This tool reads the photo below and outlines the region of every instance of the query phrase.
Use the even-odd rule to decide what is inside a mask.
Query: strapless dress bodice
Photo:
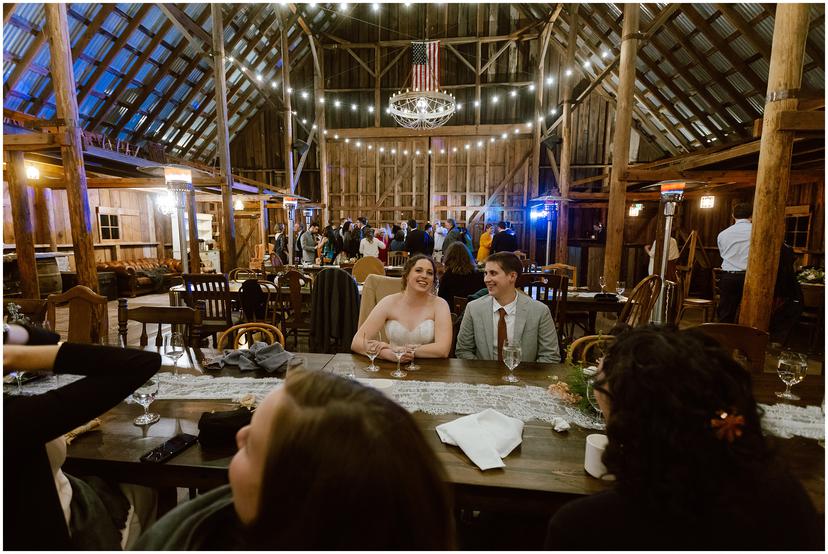
[[[404,344],[429,344],[434,342],[434,320],[425,320],[412,330],[407,329],[403,324],[396,320],[388,320],[385,325],[385,332],[389,343]]]

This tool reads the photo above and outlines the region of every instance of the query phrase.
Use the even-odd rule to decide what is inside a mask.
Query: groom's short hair
[[[498,264],[505,273],[515,272],[518,277],[522,274],[523,266],[521,261],[513,252],[497,252],[499,253],[492,254],[485,259],[486,263],[492,262]]]

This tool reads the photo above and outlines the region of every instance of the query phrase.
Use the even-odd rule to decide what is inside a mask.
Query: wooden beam
[[[637,49],[640,8],[638,4],[624,4],[618,94],[615,128],[612,155],[612,165],[610,181],[610,191],[606,230],[607,235],[604,257],[603,273],[608,289],[613,290],[620,274],[623,245],[623,237],[626,197],[626,184],[618,178],[626,170],[629,157],[630,128],[632,119],[633,92],[635,85],[635,64]]]
[[[4,91],[9,91],[14,89],[19,80],[30,67],[33,60],[40,52],[46,41],[46,33],[42,30],[37,33],[34,41],[28,47],[23,57],[16,64],[14,69],[4,83]]]
[[[223,268],[236,268],[236,239],[234,215],[232,196],[233,180],[230,156],[230,143],[227,125],[228,118],[225,74],[224,69],[225,54],[224,49],[224,29],[222,9],[222,4],[213,3],[210,5],[212,22],[212,46],[214,74],[217,136],[218,144],[218,153],[221,175],[224,180],[221,186],[222,198],[222,218],[221,237],[223,258],[222,263]]]
[[[738,323],[765,330],[769,328],[779,256],[785,232],[785,210],[793,145],[793,132],[779,130],[780,113],[797,109],[798,99],[789,91],[798,91],[801,85],[808,24],[809,5],[779,3],[776,12],[764,117],[764,131],[762,135],[756,188],[754,199],[750,250]]]
[[[328,138],[338,135],[341,139],[348,138],[376,139],[393,138],[430,137],[466,136],[471,137],[500,135],[505,132],[514,137],[531,135],[533,130],[522,124],[492,124],[488,125],[445,126],[434,129],[410,129],[394,127],[370,128],[354,128],[328,129]],[[519,133],[513,133],[516,128]]]
[[[403,178],[410,170],[416,156],[412,155],[406,158],[406,162],[400,167],[396,173],[394,181],[388,186],[383,194],[376,202],[372,209],[376,210],[391,194],[395,194]],[[395,207],[392,209],[396,210],[399,208]]]
[[[811,132],[825,132],[825,123],[824,114],[820,112],[816,113],[803,111],[783,111],[778,113],[779,120],[777,130],[778,131]]]
[[[757,51],[764,57],[766,61],[770,60],[771,54],[769,46],[765,41],[761,39],[755,29],[751,26],[737,13],[735,9],[726,4],[719,3],[712,5],[724,15],[727,20],[734,26],[753,47]]]
[[[60,144],[57,135],[44,133],[34,133],[30,134],[3,134],[3,150],[29,151],[46,150],[59,148]]]
[[[282,62],[281,68],[282,82],[282,99],[284,107],[283,114],[283,162],[286,173],[287,181],[290,185],[290,192],[294,193],[298,184],[294,179],[293,138],[293,117],[291,105],[291,98],[287,91],[290,87],[290,56],[288,36],[288,28],[284,21],[280,16],[279,20],[282,24],[280,35]]]
[[[202,49],[202,45],[209,44],[212,42],[211,36],[201,26],[196,24],[189,16],[174,4],[158,3],[158,7],[184,36],[193,44],[197,51]]]
[[[6,26],[8,24],[11,17],[17,4],[15,3],[3,3],[3,26]]]
[[[49,244],[50,251],[57,251],[57,244],[55,230],[55,211],[51,189],[40,187],[34,187],[34,196],[33,201],[34,215],[35,237],[36,242]]]
[[[494,54],[480,70],[481,73],[485,73],[497,60],[508,48],[515,44],[515,40],[509,40]]]
[[[319,170],[320,194],[320,199],[323,205],[322,213],[324,221],[330,221],[330,190],[327,159],[327,140],[317,140],[317,162]],[[317,49],[315,38],[308,36],[309,40],[313,49],[312,53],[318,62],[314,76],[314,99],[324,98],[325,94],[324,61],[324,52],[321,48]],[[325,105],[315,101],[315,120],[319,129],[326,129]]]
[[[479,211],[471,218],[470,225],[476,224],[484,216],[486,209],[492,205],[497,195],[501,194],[511,181],[519,170],[524,167],[532,152],[532,146],[519,158],[518,162],[514,165],[506,176],[501,181],[489,196],[483,206],[477,207]]]
[[[473,72],[477,72],[477,68],[470,63],[454,46],[450,44],[446,44],[446,49],[453,54],[464,64]]]
[[[441,46],[470,44],[474,44],[479,41],[484,44],[500,42],[507,40],[526,41],[537,40],[539,33],[527,32],[525,28],[507,35],[477,36],[479,35],[470,36],[450,37],[440,39]],[[405,39],[385,40],[370,42],[352,42],[340,39],[336,42],[323,44],[322,47],[326,49],[337,49],[344,46],[354,49],[372,49],[378,45],[382,48],[399,47],[410,47],[411,39]],[[324,35],[330,37],[330,32]]]
[[[755,184],[757,179],[757,170],[707,170],[649,169],[638,169],[634,167],[629,169],[621,176],[621,180],[629,183],[642,183],[684,179],[688,180],[727,184],[732,183],[738,183]],[[821,171],[804,170],[800,171],[790,171],[791,183],[804,183],[813,182],[823,176]]]
[[[572,96],[574,80],[574,75],[569,78],[564,77],[562,96],[563,107],[561,135],[562,139],[560,155],[559,175],[560,173],[559,190],[562,200],[559,204],[558,215],[556,223],[556,234],[555,263],[568,263],[568,238],[569,216],[568,208],[571,183],[572,133]],[[578,4],[570,4],[570,10],[569,30],[565,60],[565,67],[573,67],[575,63],[575,55],[579,25],[578,20]],[[550,259],[545,263],[551,263]]]
[[[198,233],[198,226],[195,193],[194,189],[191,188],[185,195],[186,199],[187,216],[189,235],[189,265],[190,273],[200,273],[201,264],[200,259]],[[182,258],[184,254],[182,250]]]
[[[24,160],[24,154],[20,152],[7,152],[6,157],[9,174],[8,188],[13,226],[21,291],[24,298],[40,299],[40,294],[36,263],[33,219],[30,210],[27,191],[28,185]]]
[[[84,285],[97,292],[99,287],[92,238],[92,224],[87,191],[86,174],[83,155],[73,64],[66,10],[66,4],[55,3],[44,4],[46,19],[46,27],[50,50],[50,62],[52,77],[54,82],[57,117],[62,119],[66,125],[59,127],[60,131],[71,138],[71,144],[61,145],[61,154],[67,187],[66,193],[68,204],[75,264],[79,284]]]

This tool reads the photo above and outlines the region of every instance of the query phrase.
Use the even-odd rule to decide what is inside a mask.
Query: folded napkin
[[[64,437],[67,445],[71,444],[72,441],[78,436],[99,427],[102,423],[99,418],[95,418],[86,424],[79,427],[65,434]]]
[[[263,342],[256,342],[247,349],[237,350],[225,350],[221,355],[205,360],[204,368],[213,369],[219,369],[227,365],[237,365],[241,371],[250,371],[262,368],[271,373],[278,370],[293,358],[293,354],[284,350],[279,342],[269,345]]]
[[[479,413],[468,415],[447,423],[437,426],[436,430],[442,442],[460,447],[467,456],[482,470],[505,467],[502,458],[506,457],[516,447],[522,442],[522,432],[524,425],[522,421],[505,415],[493,409],[487,409]]]

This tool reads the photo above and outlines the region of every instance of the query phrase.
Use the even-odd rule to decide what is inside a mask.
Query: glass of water
[[[520,343],[516,341],[507,341],[503,347],[503,359],[504,363],[509,370],[509,374],[502,377],[502,380],[509,383],[516,383],[520,381],[519,378],[514,375],[513,371],[521,362],[522,353]]]
[[[777,372],[781,380],[786,386],[785,392],[776,392],[777,397],[787,400],[799,400],[801,398],[791,392],[791,387],[800,382],[805,378],[807,371],[807,358],[802,354],[786,350],[779,355],[777,368]]]
[[[166,338],[165,351],[165,355],[174,361],[173,371],[174,377],[179,377],[177,365],[177,361],[184,353],[185,346],[182,334],[178,332],[173,332]]]
[[[421,345],[418,343],[409,343],[405,345],[407,353],[411,355],[412,358],[407,368],[408,371],[416,371],[420,369],[420,366],[417,364],[415,362],[416,349]]]
[[[143,407],[144,413],[133,420],[134,424],[140,426],[149,425],[159,421],[160,415],[156,413],[149,413],[149,407],[156,398],[159,390],[159,382],[157,377],[153,377],[133,392],[131,399]]]
[[[407,352],[407,348],[405,344],[392,343],[391,348],[397,360],[397,367],[395,371],[391,373],[391,376],[398,378],[403,378],[407,376],[406,372],[402,370],[400,366],[403,355]]]
[[[366,333],[363,337],[365,351],[371,362],[371,365],[365,368],[365,371],[373,372],[377,372],[380,368],[375,364],[375,360],[380,351],[381,345],[380,335],[368,336]]]

